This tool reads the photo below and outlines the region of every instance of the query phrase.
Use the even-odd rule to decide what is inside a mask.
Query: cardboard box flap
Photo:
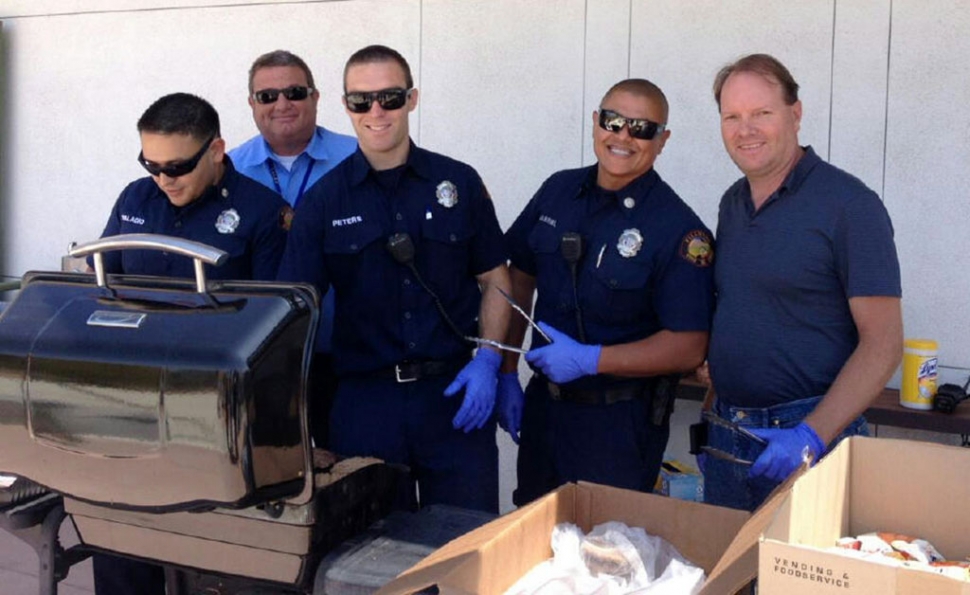
[[[555,493],[561,497],[551,502],[558,504],[553,506],[548,499],[541,499],[498,518],[491,522],[457,538],[435,551],[377,591],[376,595],[408,595],[434,585],[449,585],[453,594],[456,586],[472,583],[483,570],[482,558],[485,552],[490,556],[501,555],[491,544],[506,531],[523,531],[519,521],[530,515],[553,516],[558,522],[564,514],[563,509],[571,510],[575,506],[576,486],[571,484],[558,489]],[[521,534],[520,539],[530,538]],[[470,588],[469,593],[473,593],[475,588]],[[548,536],[541,537],[548,542]]]
[[[708,579],[699,595],[715,595],[727,593],[735,593],[756,577],[758,570],[758,545],[763,533],[776,517],[779,511],[789,500],[792,487],[796,479],[806,472],[808,466],[803,466],[784,482],[776,488],[766,500],[753,514],[740,530],[714,568],[708,575]]]
[[[435,563],[429,563],[427,558],[416,566],[406,571],[377,591],[375,595],[409,595],[420,592],[444,582],[447,578],[459,570],[471,558],[477,556],[473,548],[471,551],[465,551],[447,559],[441,560]]]

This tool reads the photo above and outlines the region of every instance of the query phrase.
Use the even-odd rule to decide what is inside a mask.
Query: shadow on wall
[[[9,180],[5,152],[7,134],[9,127],[6,105],[7,91],[7,73],[9,69],[8,54],[8,46],[2,22],[0,20],[0,300],[11,299],[6,293],[5,283],[16,279],[7,275],[9,264],[7,255],[11,252],[6,249],[7,239],[6,221],[10,218],[7,196],[7,180]]]
[[[9,116],[7,108],[9,60],[7,32],[4,31],[2,21],[0,21],[0,309],[7,302],[13,299],[15,290],[19,289],[19,277],[10,275],[8,255],[11,251],[6,249],[8,236],[7,223],[10,219],[10,203],[7,199],[9,191],[9,176],[6,154],[7,139],[9,127]]]

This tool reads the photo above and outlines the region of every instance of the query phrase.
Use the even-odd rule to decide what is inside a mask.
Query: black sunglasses
[[[627,126],[631,137],[643,140],[651,140],[661,133],[665,130],[665,125],[645,119],[628,118],[612,110],[601,109],[599,113],[599,126],[603,129],[615,133],[621,132],[624,126]]]
[[[276,102],[281,94],[289,101],[301,101],[306,99],[309,95],[313,93],[314,89],[306,86],[301,86],[295,85],[281,89],[270,88],[256,91],[252,94],[253,100],[260,104],[271,104]]]
[[[205,142],[197,153],[188,159],[165,165],[160,165],[144,158],[143,152],[140,152],[137,159],[140,164],[153,176],[158,176],[163,174],[170,178],[175,178],[183,176],[193,171],[216,137],[215,135]]]
[[[352,113],[365,113],[369,112],[375,100],[385,110],[397,110],[404,107],[413,89],[391,88],[372,92],[349,92],[344,95],[347,107]]]

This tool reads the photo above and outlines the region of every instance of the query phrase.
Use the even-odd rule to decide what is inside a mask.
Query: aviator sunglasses
[[[627,126],[631,137],[642,140],[651,140],[661,133],[665,130],[665,125],[645,119],[628,118],[612,110],[601,109],[599,112],[599,126],[603,129],[615,133],[621,132],[624,126]]]
[[[170,178],[175,178],[183,176],[193,171],[216,137],[215,134],[205,142],[197,153],[188,159],[165,165],[160,165],[144,158],[143,152],[140,152],[137,159],[140,164],[153,176],[158,176],[163,174]]]
[[[269,88],[256,91],[251,95],[255,102],[261,104],[271,104],[276,102],[281,94],[289,101],[301,101],[306,99],[315,89],[305,86],[294,85],[281,89]]]
[[[383,110],[397,110],[403,108],[411,94],[412,89],[394,88],[370,92],[349,92],[344,95],[347,107],[352,113],[368,113],[376,100]]]

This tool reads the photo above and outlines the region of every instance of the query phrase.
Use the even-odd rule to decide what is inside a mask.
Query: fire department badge
[[[240,217],[238,213],[235,209],[229,209],[222,212],[217,219],[215,225],[216,228],[219,233],[226,234],[234,233],[240,222]]]
[[[445,180],[436,186],[436,192],[437,202],[445,208],[451,208],[457,204],[458,200],[458,194],[456,186],[452,182]]]
[[[620,237],[617,246],[620,255],[625,258],[630,258],[635,256],[639,251],[643,243],[643,237],[637,228],[624,230]]]
[[[704,230],[695,230],[688,233],[683,239],[681,244],[680,255],[692,264],[698,267],[708,267],[713,263],[714,255],[713,243],[709,235]]]

